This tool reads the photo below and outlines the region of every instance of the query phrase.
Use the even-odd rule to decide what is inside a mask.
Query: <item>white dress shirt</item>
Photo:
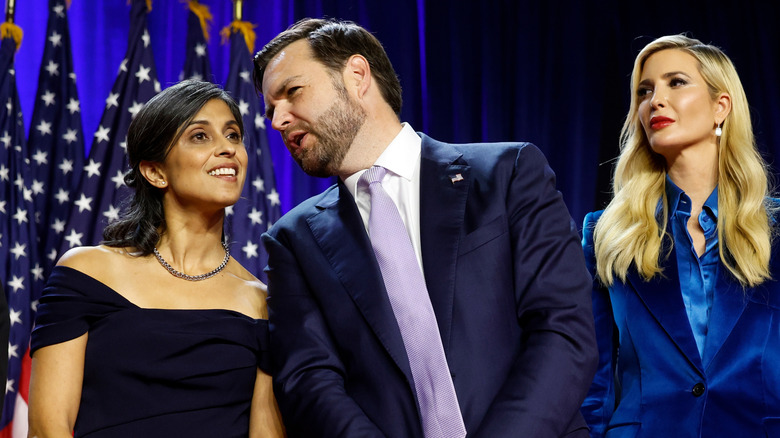
[[[408,123],[404,123],[400,132],[387,147],[373,165],[384,167],[388,171],[381,182],[383,187],[395,204],[400,214],[411,240],[418,262],[422,271],[422,264],[420,234],[420,177],[421,139]],[[344,182],[347,188],[353,196],[367,231],[371,206],[368,185],[362,182],[358,184],[365,170],[361,170],[350,176]]]

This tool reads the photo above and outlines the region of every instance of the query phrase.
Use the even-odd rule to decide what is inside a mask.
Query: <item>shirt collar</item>
[[[667,206],[671,217],[678,210],[690,213],[691,208],[690,199],[671,179],[667,173],[665,188],[667,199]],[[717,220],[718,216],[718,189],[717,185],[713,191],[704,203],[703,208],[713,219]]]
[[[386,148],[374,164],[385,168],[394,174],[411,181],[421,152],[421,138],[408,123],[403,123],[401,130]],[[357,186],[361,176],[368,169],[364,169],[355,173],[344,180],[344,182],[348,189],[354,196],[357,191]]]

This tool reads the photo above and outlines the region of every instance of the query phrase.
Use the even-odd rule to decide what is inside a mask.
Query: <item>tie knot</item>
[[[367,170],[367,171],[360,177],[370,185],[371,184],[377,182],[381,182],[386,173],[386,168],[379,166],[373,166]]]

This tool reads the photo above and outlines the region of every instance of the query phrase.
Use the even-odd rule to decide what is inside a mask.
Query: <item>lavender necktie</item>
[[[360,178],[368,182],[371,204],[368,227],[371,243],[379,265],[393,311],[399,327],[408,357],[421,413],[425,438],[465,437],[466,432],[444,352],[435,314],[427,290],[410,238],[395,204],[381,185],[381,181],[387,171],[382,167],[374,166],[367,170]]]

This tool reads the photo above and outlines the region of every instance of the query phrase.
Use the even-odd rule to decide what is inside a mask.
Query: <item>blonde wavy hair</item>
[[[718,160],[718,232],[720,259],[729,272],[745,287],[755,286],[770,278],[769,266],[772,234],[767,201],[769,194],[768,168],[755,145],[747,99],[735,68],[729,58],[718,48],[682,35],[671,35],[656,39],[643,48],[636,58],[631,78],[631,105],[620,135],[620,152],[613,179],[613,198],[597,223],[594,233],[597,274],[604,284],[611,285],[616,277],[624,282],[629,269],[633,267],[646,281],[662,273],[661,261],[664,239],[670,244],[674,241],[667,233],[668,210],[665,192],[666,162],[662,156],[652,151],[639,118],[638,109],[640,101],[637,91],[644,64],[653,53],[668,49],[680,50],[693,56],[698,62],[699,72],[708,86],[713,102],[720,93],[728,93],[733,107],[722,124]]]

